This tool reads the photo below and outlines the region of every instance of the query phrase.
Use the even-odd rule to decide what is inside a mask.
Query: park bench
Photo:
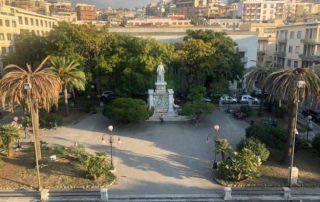
[[[225,187],[225,191],[224,198],[225,201],[260,201],[263,197],[263,200],[268,201],[274,201],[285,200],[289,198],[290,196],[290,189],[285,187],[281,188],[282,187],[261,187],[241,188],[233,188]]]
[[[262,119],[260,121],[261,124],[275,126],[273,127],[277,127],[277,121],[276,120]]]

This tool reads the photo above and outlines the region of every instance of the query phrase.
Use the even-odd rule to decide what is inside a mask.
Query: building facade
[[[274,1],[252,0],[248,0],[246,1],[240,1],[238,4],[238,14],[236,15],[241,16],[241,17],[244,23],[251,23],[272,22],[275,20],[279,20],[283,19],[283,17],[285,1]]]
[[[199,0],[178,0],[176,3],[176,14],[180,15],[184,15],[185,17],[185,19],[192,19],[196,16],[195,9],[196,8],[199,6]]]
[[[77,16],[78,20],[83,21],[92,21],[96,19],[96,10],[95,5],[81,4],[77,4],[76,7]]]
[[[142,26],[146,27],[151,26],[164,26],[183,27],[193,27],[192,23],[191,25],[191,20],[182,20],[167,18],[144,18],[146,19],[141,19],[127,20],[126,28],[127,27],[138,27]]]
[[[58,0],[57,2],[49,3],[49,15],[51,16],[59,19],[59,21],[63,21],[72,22],[77,21],[77,14],[75,10],[76,9],[73,9],[70,1],[60,1]]]
[[[315,65],[320,64],[320,22],[306,22],[308,23],[303,23],[281,26],[277,27],[276,40],[276,59],[278,66],[285,68],[301,68]]]
[[[42,15],[32,12],[27,11],[19,8],[7,6],[1,6],[0,9],[0,67],[2,71],[3,65],[1,60],[1,56],[6,54],[15,50],[14,45],[14,41],[15,35],[19,34],[23,31],[33,32],[34,34],[43,36],[52,29],[55,23],[59,20],[50,16]]]

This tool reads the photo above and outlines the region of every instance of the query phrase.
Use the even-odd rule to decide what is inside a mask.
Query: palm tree
[[[288,138],[287,143],[282,161],[284,162],[288,162],[289,158],[292,154],[293,139],[294,139],[296,124],[297,102],[301,101],[302,104],[307,95],[310,96],[312,102],[314,98],[320,98],[319,86],[320,88],[320,80],[318,76],[309,68],[297,68],[295,69],[282,69],[272,73],[266,78],[265,83],[265,87],[268,92],[273,95],[279,98],[280,101],[286,99],[287,99],[289,112],[288,114],[289,118],[287,131],[288,135],[287,136]],[[304,88],[298,89],[297,86],[298,81],[304,81],[306,84]],[[299,89],[299,99],[298,96],[298,91]]]
[[[52,105],[58,105],[59,94],[61,87],[60,79],[46,68],[43,68],[46,62],[49,58],[49,56],[42,61],[42,62],[34,71],[31,66],[27,64],[27,68],[25,69],[13,64],[6,66],[4,70],[8,72],[3,77],[0,81],[0,94],[2,98],[2,105],[4,108],[7,102],[9,108],[13,113],[15,104],[23,105],[27,102],[29,102],[30,106],[29,110],[32,116],[33,128],[35,136],[36,149],[38,156],[38,160],[41,160],[40,140],[39,127],[39,110],[38,108],[40,104],[44,110],[49,111]],[[25,83],[29,83],[31,88],[29,90],[25,90]]]
[[[257,61],[257,65],[249,68],[245,71],[245,80],[246,86],[249,92],[252,92],[255,85],[261,89],[262,93],[261,100],[258,113],[258,116],[262,116],[263,115],[264,95],[265,90],[265,86],[264,86],[266,78],[273,72],[275,71],[274,63],[267,64],[263,63],[262,64],[258,62]]]
[[[69,116],[68,101],[68,90],[69,88],[72,92],[76,87],[76,89],[81,90],[85,90],[85,86],[86,80],[84,72],[79,69],[78,70],[79,64],[76,62],[68,58],[62,57],[55,57],[50,59],[50,61],[51,65],[50,70],[60,78],[63,87],[66,111],[66,115]]]
[[[218,139],[217,142],[217,151],[221,152],[222,160],[225,161],[225,155],[226,153],[230,153],[232,150],[232,148],[228,142],[227,139]]]
[[[1,137],[2,144],[5,149],[7,153],[7,156],[12,156],[13,151],[12,147],[14,142],[20,139],[20,133],[19,129],[16,125],[12,124],[5,124],[7,125],[2,125],[0,128],[0,139]]]

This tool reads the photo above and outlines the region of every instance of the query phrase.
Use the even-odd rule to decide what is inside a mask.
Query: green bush
[[[317,134],[314,138],[312,142],[312,144],[313,148],[317,150],[319,153],[320,151],[320,134]]]
[[[24,116],[21,118],[22,123],[21,121],[21,124],[25,127],[33,126],[32,125],[32,121],[30,116],[28,115]]]
[[[83,162],[87,169],[89,177],[93,177],[94,180],[98,179],[101,175],[106,173],[108,172],[110,168],[110,164],[106,162],[106,153],[104,152],[96,152],[95,155],[88,155],[86,159]]]
[[[107,117],[112,120],[121,122],[126,123],[136,122],[146,120],[149,118],[149,114],[147,110],[146,105],[144,101],[140,99],[124,98],[119,98],[114,100],[108,105],[107,105],[103,111],[103,114]]]
[[[263,161],[266,161],[268,158],[270,154],[269,150],[267,149],[265,144],[264,144],[259,140],[252,137],[247,139],[242,139],[237,145],[237,149],[238,151],[242,151],[245,148],[250,150]]]
[[[221,152],[222,160],[225,161],[225,154],[230,154],[230,153],[232,150],[232,148],[227,140],[228,139],[217,139],[217,147],[216,149],[220,154]]]
[[[215,106],[211,103],[206,103],[196,100],[198,101],[195,101],[189,102],[184,105],[182,110],[183,114],[187,115],[188,116],[193,116],[198,124],[199,123],[200,123],[202,119],[204,119],[207,114],[210,114],[214,112]]]
[[[282,129],[280,128],[267,125],[259,124],[255,124],[245,129],[247,130],[246,131],[246,137],[248,138],[253,137],[259,140],[267,146],[274,149],[278,149],[280,150],[284,148],[286,141],[286,132]]]
[[[251,116],[253,112],[253,108],[250,106],[246,105],[242,105],[241,107],[240,105],[240,112],[244,113],[246,117],[247,117]]]
[[[257,167],[261,165],[261,161],[260,157],[256,156],[251,150],[245,148],[240,152],[234,152],[229,159],[219,164],[218,169],[219,174],[223,176],[224,179],[229,180],[233,180],[240,181],[246,179],[256,178],[260,177],[260,173],[257,168]]]
[[[149,117],[153,116],[153,115],[155,111],[155,107],[154,109],[153,105],[149,111]]]
[[[40,114],[40,120],[39,118],[40,126],[41,127],[43,128],[50,127],[50,121],[53,125],[56,120],[57,122],[57,124],[60,125],[62,124],[62,119],[60,117],[56,117],[55,115],[48,113],[44,112]]]
[[[67,152],[70,154],[74,155],[76,158],[80,160],[83,156],[87,156],[88,154],[85,149],[85,146],[81,144],[77,145],[78,146],[68,148]]]
[[[273,111],[277,118],[284,118],[287,113],[287,109],[283,107],[275,107],[273,110]]]

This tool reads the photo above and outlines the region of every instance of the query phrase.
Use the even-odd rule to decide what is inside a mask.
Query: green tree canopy
[[[7,125],[2,125],[0,128],[0,144],[0,148],[3,147],[7,154],[7,156],[11,156],[13,152],[13,143],[18,140],[20,139],[20,133],[19,129],[16,125],[12,124],[5,124]]]

